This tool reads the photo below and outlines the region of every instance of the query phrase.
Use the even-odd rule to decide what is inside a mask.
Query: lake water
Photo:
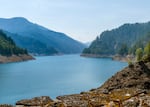
[[[108,58],[89,58],[81,57],[78,55],[64,55],[62,56],[50,56],[36,57],[36,60],[29,61],[16,63],[2,64],[0,64],[0,104],[4,103],[15,104],[16,101],[23,99],[30,98],[38,96],[49,96],[54,99],[56,96],[70,94],[79,93],[82,91],[87,91],[93,88],[98,88],[101,84],[118,71],[127,66],[127,63],[120,62],[118,61],[114,61]]]

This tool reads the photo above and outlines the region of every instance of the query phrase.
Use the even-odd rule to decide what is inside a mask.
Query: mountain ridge
[[[84,48],[85,48],[85,45],[84,45],[80,42],[71,38],[65,34],[63,33],[50,30],[42,26],[31,22],[24,18],[16,17],[18,18],[10,18],[8,19],[0,18],[0,28],[8,32],[15,34],[20,35],[20,37],[28,37],[39,41],[49,47],[53,48],[57,51],[56,54],[59,53],[67,54],[76,53],[81,53]],[[30,51],[29,48],[28,51]],[[20,45],[19,43],[18,45]]]
[[[128,24],[124,24],[121,26],[117,28],[115,28],[111,30],[107,30],[101,33],[100,36],[97,37],[92,43],[89,47],[90,48],[85,48],[83,52],[83,54],[91,54],[108,55],[113,55],[118,54],[121,49],[125,44],[127,48],[128,48],[132,47],[137,40],[138,42],[138,39],[144,35],[146,35],[149,31],[150,33],[150,22],[146,22],[148,23],[140,23]]]

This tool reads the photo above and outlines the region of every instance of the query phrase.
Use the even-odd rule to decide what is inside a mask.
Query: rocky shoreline
[[[125,62],[129,62],[130,61],[135,62],[136,60],[135,61],[135,56],[131,55],[123,56],[119,55],[115,55],[111,58],[114,60]]]
[[[0,63],[5,63],[18,62],[30,60],[36,59],[30,55],[22,54],[23,55],[19,55],[5,56],[0,56]]]
[[[49,96],[46,96],[36,97],[32,99],[28,99],[17,101],[15,106],[18,107],[150,107],[150,62],[145,62],[141,61],[136,63],[135,63],[131,66],[129,66],[118,72],[104,83],[103,85],[96,89],[91,89],[90,91],[86,92],[82,92],[79,94],[68,95],[60,96],[57,97],[56,100],[52,100]],[[6,105],[0,105],[0,107],[12,107],[14,106],[10,105],[4,104]]]
[[[115,60],[123,62],[128,62],[130,60],[135,61],[135,57],[132,55],[123,56],[119,55],[105,55],[91,54],[81,54],[80,56],[84,57],[95,58],[112,58],[110,59]]]
[[[88,57],[91,58],[89,57],[94,58],[112,58],[114,56],[112,55],[105,55],[93,54],[81,54],[80,56],[84,57]]]

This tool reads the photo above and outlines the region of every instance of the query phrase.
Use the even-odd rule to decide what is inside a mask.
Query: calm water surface
[[[78,55],[65,55],[61,56],[52,56],[36,57],[36,60],[29,61],[18,63],[0,64],[0,104],[4,103],[15,104],[15,102],[21,99],[31,98],[37,96],[51,96],[51,98],[55,98],[56,96],[70,94],[76,93],[80,93],[82,91],[87,91],[93,88],[99,87],[106,80],[119,70],[120,70],[124,67],[127,66],[127,63],[120,62],[118,61],[114,61],[108,58],[87,58],[81,57]]]

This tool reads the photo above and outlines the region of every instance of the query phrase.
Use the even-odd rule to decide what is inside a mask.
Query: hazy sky
[[[125,23],[145,22],[150,21],[150,0],[0,0],[0,18],[21,17],[19,16],[24,17],[33,22],[44,26],[52,30],[53,30],[65,33],[75,39],[84,42],[90,41],[96,38],[96,36],[100,34],[103,31],[109,29],[115,28]]]

